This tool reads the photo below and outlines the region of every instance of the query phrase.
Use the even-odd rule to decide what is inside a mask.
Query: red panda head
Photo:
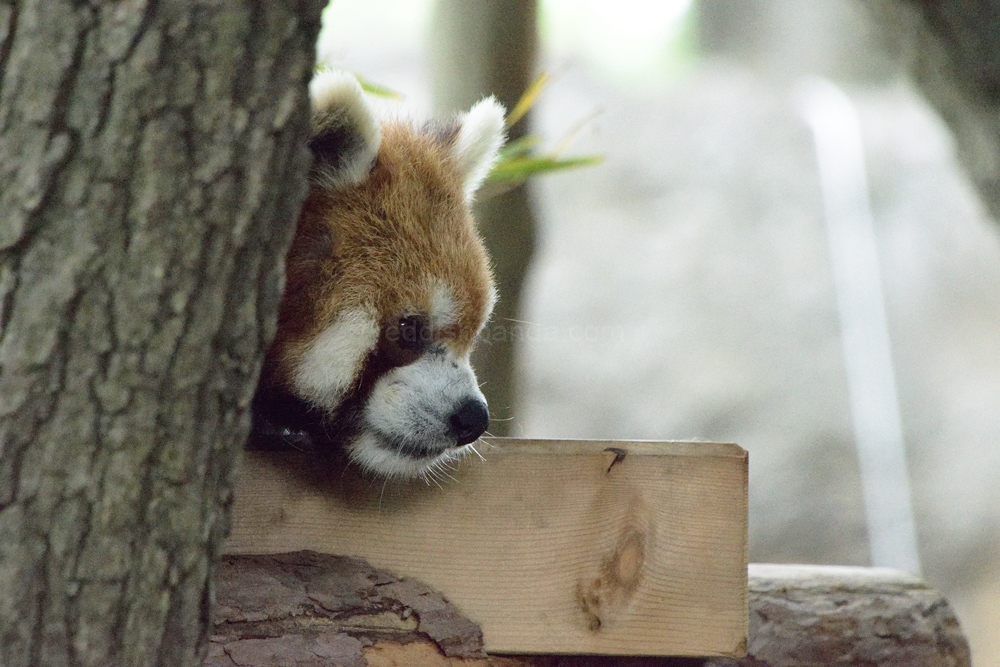
[[[254,405],[255,430],[308,447],[341,449],[365,470],[388,476],[416,476],[460,454],[485,431],[489,412],[468,359],[474,342],[489,316],[496,298],[488,259],[469,212],[472,198],[491,167],[503,139],[503,108],[491,98],[480,102],[451,125],[416,128],[404,122],[378,123],[353,76],[321,73],[312,84],[314,134],[309,144],[315,158],[311,185],[286,262],[286,284],[275,338],[268,352]]]

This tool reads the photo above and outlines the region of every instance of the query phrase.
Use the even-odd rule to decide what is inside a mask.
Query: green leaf
[[[513,109],[509,112],[505,121],[507,126],[510,127],[516,123],[533,107],[541,93],[550,80],[549,75],[545,72],[541,72],[532,82],[521,96]]]
[[[370,80],[355,72],[350,73],[356,78],[363,91],[376,96],[394,99],[399,99],[403,98],[403,94]],[[313,70],[317,73],[340,71],[325,63],[316,63]]]
[[[527,155],[533,150],[541,144],[541,138],[537,135],[527,135],[509,142],[500,149],[498,157],[499,161],[507,160]]]
[[[382,85],[371,81],[355,73],[355,76],[364,91],[370,94],[381,97],[392,99],[402,99],[404,96],[400,93]]]
[[[551,156],[530,156],[516,157],[498,162],[488,175],[487,180],[492,183],[515,182],[523,181],[532,176],[560,171],[597,165],[603,161],[602,156],[593,155],[562,159]]]

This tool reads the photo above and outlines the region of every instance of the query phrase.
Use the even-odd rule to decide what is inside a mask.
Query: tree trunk
[[[321,3],[311,0],[298,3],[141,1],[132,3],[0,2],[0,665],[196,665],[204,653],[208,634],[214,562],[227,527],[234,464],[249,427],[247,411],[263,351],[273,332],[284,252],[305,190],[307,112],[306,83],[310,78]]]
[[[865,0],[895,54],[906,67],[922,92],[954,133],[959,157],[972,179],[985,205],[994,218],[1000,219],[1000,38],[1000,7],[994,2],[966,2],[958,0]]]
[[[510,111],[534,78],[537,45],[536,0],[439,0],[435,10],[431,58],[434,71],[434,93],[438,111],[450,113],[466,109],[485,96],[493,94]],[[500,298],[474,357],[473,362],[491,411],[490,434],[498,436],[507,435],[516,406],[516,345],[518,337],[521,289],[534,251],[536,227],[528,185],[522,185],[476,206],[476,221],[492,259]],[[509,140],[527,135],[529,122],[527,117],[509,129]]]

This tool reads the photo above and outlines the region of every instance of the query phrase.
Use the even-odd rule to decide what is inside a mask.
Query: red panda
[[[490,417],[468,357],[491,312],[496,296],[488,258],[470,215],[470,202],[492,166],[504,138],[504,109],[490,97],[450,124],[416,126],[398,121],[379,123],[354,77],[346,74],[323,73],[312,81],[313,133],[309,143],[314,159],[310,187],[286,261],[285,284],[275,337],[266,355],[253,407],[255,442],[280,440],[290,446],[328,453],[338,449],[364,470],[385,476],[416,477],[462,454],[485,432]]]

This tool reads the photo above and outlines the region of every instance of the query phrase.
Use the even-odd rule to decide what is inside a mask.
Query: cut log
[[[916,576],[890,569],[799,565],[751,565],[749,570],[750,628],[747,658],[740,660],[710,660],[706,667],[768,666],[773,667],[805,667],[825,665],[906,665],[928,667],[968,667],[971,663],[969,646],[946,599]]]
[[[374,568],[358,559],[304,552],[274,556],[227,556],[220,567],[215,626],[207,667],[311,667],[315,666],[378,667],[770,667],[828,665],[905,665],[915,667],[969,667],[969,648],[946,600],[913,576],[885,569],[805,566],[751,565],[749,578],[750,622],[749,652],[745,659],[711,659],[566,655],[526,655],[486,656],[480,628],[438,593],[424,584]]]

